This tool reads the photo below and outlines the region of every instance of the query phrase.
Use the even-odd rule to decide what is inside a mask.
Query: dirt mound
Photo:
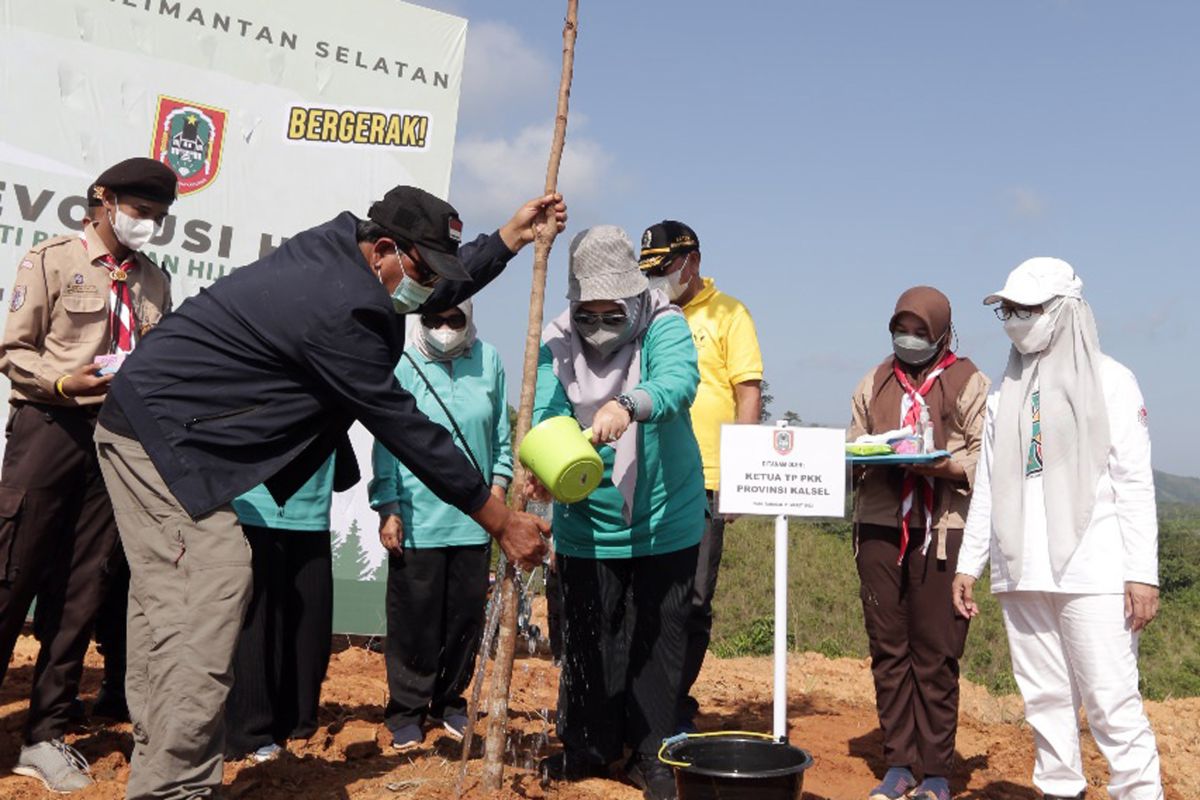
[[[290,743],[286,756],[269,764],[228,763],[224,778],[229,797],[259,800],[414,798],[453,798],[461,747],[438,729],[430,730],[420,751],[394,755],[382,725],[386,688],[382,656],[362,648],[348,648],[334,654],[323,695],[321,728],[311,740]],[[851,800],[864,797],[883,770],[868,662],[848,659],[831,660],[817,654],[794,654],[789,661],[790,740],[811,752],[816,762],[805,778],[805,800]],[[993,697],[977,686],[964,682],[958,745],[959,760],[952,784],[959,797],[975,800],[1037,800],[1041,795],[1031,788],[1032,735],[1022,722],[1019,697]],[[503,797],[638,800],[641,792],[616,780],[592,780],[543,790],[533,773],[537,760],[557,747],[552,727],[558,673],[545,658],[523,658],[516,663],[510,717],[511,742]],[[771,664],[769,659],[708,659],[696,689],[704,710],[699,720],[702,729],[769,730],[771,715]],[[1200,697],[1148,704],[1162,756],[1168,800],[1200,797]],[[77,795],[81,800],[122,799],[132,741],[128,725],[83,727],[68,738],[92,763],[97,785]],[[0,768],[7,769],[18,757],[36,645],[32,637],[22,637],[0,694]],[[1085,735],[1085,764],[1091,783],[1088,800],[1104,799],[1107,770],[1089,735]],[[0,778],[0,797],[23,800],[47,797],[39,782],[7,774]],[[87,660],[82,696],[90,702],[99,686],[100,660],[93,651]],[[479,761],[473,761],[467,785],[473,788],[478,780]],[[474,788],[467,796],[483,796]]]

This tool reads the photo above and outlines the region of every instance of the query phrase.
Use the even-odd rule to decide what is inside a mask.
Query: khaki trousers
[[[224,704],[232,682],[232,661],[251,586],[251,553],[234,511],[227,505],[195,521],[186,513],[164,483],[139,442],[116,435],[98,425],[95,436],[101,467],[130,569],[126,694],[134,729],[134,750],[126,796],[128,800],[210,798],[221,784],[224,748]]]

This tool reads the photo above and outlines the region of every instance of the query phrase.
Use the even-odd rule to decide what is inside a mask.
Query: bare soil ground
[[[420,751],[394,755],[382,722],[386,689],[382,655],[354,646],[335,653],[323,694],[322,727],[311,740],[290,743],[285,757],[269,764],[229,763],[225,771],[226,798],[348,800],[454,797],[461,746],[438,730],[430,730]],[[868,663],[856,659],[831,660],[816,654],[792,654],[788,667],[790,741],[812,753],[815,762],[804,781],[804,800],[857,800],[864,797],[884,770]],[[952,784],[958,798],[973,800],[1038,800],[1040,794],[1031,787],[1032,735],[1022,721],[1019,697],[992,697],[983,688],[964,682],[958,739],[959,760]],[[641,792],[618,780],[593,780],[545,789],[538,784],[535,762],[557,748],[552,721],[558,675],[548,658],[518,659],[514,674],[510,719],[510,749],[503,797],[638,800]],[[771,662],[761,658],[721,660],[709,657],[696,689],[704,710],[699,722],[702,729],[769,730],[771,715]],[[1200,799],[1200,697],[1148,704],[1162,756],[1167,800]],[[6,774],[18,755],[37,642],[27,636],[20,641],[0,697],[0,799],[29,800],[50,796],[36,780]],[[122,799],[132,741],[128,725],[88,725],[67,738],[92,762],[97,785],[77,795],[82,800]],[[1085,765],[1091,784],[1087,800],[1106,798],[1107,766],[1085,732]],[[93,651],[88,657],[82,694],[89,703],[98,688],[101,662]],[[481,760],[476,752],[466,784],[468,797],[483,797],[477,786]]]

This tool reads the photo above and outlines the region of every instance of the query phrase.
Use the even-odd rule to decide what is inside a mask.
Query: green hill
[[[1159,566],[1162,595],[1160,615],[1141,638],[1142,693],[1153,699],[1200,695],[1200,481],[1156,473],[1156,479],[1168,478],[1171,499],[1165,501],[1160,487],[1160,522]],[[793,521],[789,525],[789,601],[786,636],[791,650],[820,652],[831,657],[867,657],[867,639],[863,624],[850,524],[845,521]],[[714,603],[713,654],[719,657],[769,654],[772,649],[773,522],[765,518],[742,518],[726,529],[720,580]],[[999,694],[1017,691],[1010,670],[1007,640],[998,602],[989,592],[986,575],[974,592],[982,613],[972,623],[962,664],[964,675]],[[1177,494],[1174,480],[1187,492]]]
[[[1155,470],[1154,477],[1157,499],[1160,504],[1200,506],[1200,479],[1175,475]]]

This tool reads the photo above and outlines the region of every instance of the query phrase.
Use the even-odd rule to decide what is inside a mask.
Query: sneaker
[[[463,741],[469,722],[468,718],[465,714],[457,713],[446,714],[442,719],[442,724],[444,729],[451,737],[457,741]]]
[[[108,719],[117,722],[129,722],[130,718],[125,696],[123,691],[112,688],[107,683],[103,683],[91,710],[92,716]]]
[[[569,782],[582,780],[590,778],[603,778],[609,775],[607,767],[572,751],[562,751],[543,759],[539,764],[539,776],[543,785],[553,782]]]
[[[917,786],[917,781],[909,769],[902,767],[890,767],[881,783],[871,790],[868,800],[897,800],[908,797],[909,792]]]
[[[17,764],[12,768],[15,774],[40,779],[50,791],[64,794],[85,788],[93,784],[88,763],[79,752],[59,739],[56,739],[22,747]]]
[[[632,784],[642,789],[645,800],[676,800],[677,794],[674,772],[671,767],[658,760],[656,756],[635,753],[626,765],[626,775]]]
[[[424,736],[420,726],[416,724],[408,724],[399,727],[392,731],[393,736],[392,747],[395,750],[401,752],[412,750],[423,744]]]
[[[264,763],[278,759],[282,755],[283,749],[281,746],[275,743],[271,743],[258,748],[249,755],[249,759],[256,763]]]
[[[908,796],[913,800],[951,800],[951,795],[947,779],[940,776],[926,776],[919,786]]]

